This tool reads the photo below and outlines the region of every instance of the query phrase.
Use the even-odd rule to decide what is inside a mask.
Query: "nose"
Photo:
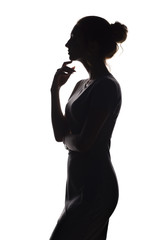
[[[65,45],[68,49],[69,48],[70,40],[70,38]]]

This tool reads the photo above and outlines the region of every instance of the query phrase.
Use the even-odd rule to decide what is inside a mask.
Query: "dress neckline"
[[[107,81],[107,78],[111,76],[110,72],[109,74],[106,74],[102,76],[97,79],[87,79],[83,80],[86,81],[83,86],[84,89],[86,89],[92,85],[97,82],[97,83],[102,80],[106,78]]]
[[[77,90],[74,95],[76,94],[78,96],[75,98],[78,98],[91,88],[93,86],[101,81],[106,78],[106,82],[108,77],[109,79],[109,77],[113,75],[110,74],[107,74],[95,80],[86,79],[82,80],[81,79],[81,84]],[[87,84],[89,81],[90,83],[87,85]]]

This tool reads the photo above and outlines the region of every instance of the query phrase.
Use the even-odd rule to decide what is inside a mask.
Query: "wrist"
[[[55,82],[53,80],[53,83],[51,87],[51,92],[56,92],[60,90],[60,86]]]

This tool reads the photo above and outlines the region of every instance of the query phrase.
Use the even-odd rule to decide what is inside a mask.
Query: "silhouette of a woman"
[[[68,162],[66,191],[65,206],[63,211],[51,236],[50,240],[102,240],[106,239],[108,225],[109,219],[117,204],[118,198],[118,185],[116,176],[110,158],[110,143],[111,137],[121,105],[121,92],[119,84],[113,76],[108,70],[105,64],[106,59],[110,58],[115,54],[118,49],[118,44],[126,40],[127,34],[127,27],[121,23],[117,22],[110,24],[105,19],[95,16],[88,16],[79,20],[73,29],[69,41],[66,43],[71,61],[65,62],[59,70],[55,74],[51,89],[51,111],[52,121],[55,138],[58,142],[63,142],[68,150]],[[59,91],[62,85],[66,83],[71,74],[75,72],[76,69],[66,66],[76,60],[80,61],[84,66],[89,74],[89,79],[78,81],[67,103],[64,116],[61,110],[59,95]]]

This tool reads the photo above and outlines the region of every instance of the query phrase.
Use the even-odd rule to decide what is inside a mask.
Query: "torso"
[[[102,91],[104,90],[108,91],[108,90],[103,88],[103,84],[105,88],[109,86],[110,82],[114,82],[113,83],[116,87],[117,94],[115,101],[115,105],[113,110],[114,114],[113,113],[114,123],[118,115],[120,109],[121,103],[121,92],[120,87],[118,83],[114,78],[112,75],[109,75],[97,80],[95,80],[88,82],[88,80],[87,79],[79,81],[78,86],[69,99],[67,105],[66,104],[65,114],[68,120],[68,122],[72,132],[76,134],[80,133],[80,132],[87,117],[89,108],[90,108],[90,102],[93,95],[97,89],[97,88],[101,87],[100,85],[102,84]]]
[[[95,93],[100,90],[105,91],[109,93],[108,88],[111,84],[115,85],[115,104],[111,103],[113,109],[109,120],[105,123],[103,128],[98,137],[93,147],[86,153],[82,153],[69,151],[68,166],[67,191],[66,189],[66,205],[68,209],[73,206],[85,203],[86,201],[89,202],[97,196],[103,196],[103,204],[111,198],[113,204],[116,204],[118,196],[118,185],[116,177],[110,158],[110,140],[115,123],[120,109],[121,101],[121,95],[120,88],[118,84],[114,78],[112,76],[108,77],[105,77],[96,81],[94,81],[87,86],[85,86],[87,80],[83,80],[78,83],[78,86],[69,99],[66,108],[66,115],[71,130],[73,134],[79,134],[87,117],[88,111],[91,106],[91,101],[94,97]]]

